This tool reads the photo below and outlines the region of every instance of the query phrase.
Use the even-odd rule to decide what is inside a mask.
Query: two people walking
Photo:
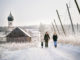
[[[47,31],[44,36],[45,46],[47,49],[48,45],[48,44],[50,37]],[[53,37],[54,45],[56,49],[57,46],[57,37],[58,39],[56,32],[54,32]],[[43,40],[41,43],[42,49],[43,47]]]

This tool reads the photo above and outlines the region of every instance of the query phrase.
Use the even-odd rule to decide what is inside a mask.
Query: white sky
[[[80,16],[77,10],[76,6],[74,2],[74,0],[0,0],[0,26],[7,26],[8,24],[7,18],[9,15],[10,11],[11,11],[14,18],[13,25],[16,26],[23,26],[40,24],[40,22],[47,24],[50,24],[51,20],[55,19],[57,24],[60,24],[59,20],[56,13],[56,9],[58,9],[60,14],[61,20],[62,18],[62,23],[65,24],[71,23],[70,22],[67,11],[66,6],[66,4],[67,2],[70,7],[70,10],[74,25],[75,24],[78,22],[79,23],[80,23],[79,19],[80,21]],[[80,7],[80,0],[77,0],[79,4]]]

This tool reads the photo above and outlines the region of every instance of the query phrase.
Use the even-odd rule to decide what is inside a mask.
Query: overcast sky
[[[60,24],[59,20],[56,13],[56,9],[59,10],[59,13],[62,20],[61,20],[63,24],[69,24],[70,22],[67,11],[66,7],[66,3],[68,3],[68,6],[69,4],[71,14],[73,21],[74,24],[79,23],[80,23],[80,17],[75,4],[74,1],[75,0],[0,0],[0,26],[7,26],[8,24],[7,18],[9,15],[11,10],[11,12],[14,18],[13,25],[16,26],[22,26],[33,25],[37,25],[35,24],[39,25],[41,23],[39,22],[46,24],[50,24],[51,22],[51,20],[55,19],[57,24]],[[79,4],[80,4],[80,0],[77,0]]]

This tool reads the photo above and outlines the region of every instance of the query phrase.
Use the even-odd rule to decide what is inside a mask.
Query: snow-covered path
[[[4,57],[0,59],[1,60],[79,60],[80,58],[80,53],[79,49],[74,48],[76,47],[65,46],[67,45],[62,46],[64,45],[59,45],[58,48],[54,48],[53,46],[48,48],[44,48],[36,47],[32,48],[34,47],[30,48],[25,48],[21,50],[10,51],[6,50],[3,55],[2,57]]]

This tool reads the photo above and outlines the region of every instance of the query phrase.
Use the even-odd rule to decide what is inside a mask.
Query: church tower
[[[14,19],[11,13],[11,11],[8,17],[8,30],[11,31],[12,31],[13,27],[13,21]]]

